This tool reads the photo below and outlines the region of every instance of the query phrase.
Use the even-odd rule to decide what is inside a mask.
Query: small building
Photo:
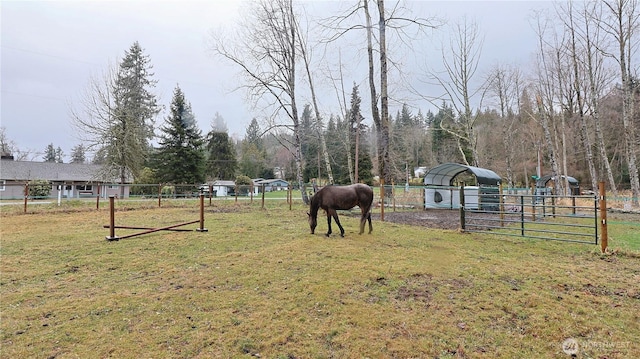
[[[212,196],[218,197],[235,196],[235,190],[236,186],[235,181],[227,180],[215,180],[211,185],[212,192]]]
[[[491,170],[477,167],[454,163],[445,163],[432,168],[426,172],[424,180],[425,190],[425,208],[445,208],[452,209],[460,207],[460,186],[465,186],[463,187],[465,206],[470,209],[490,209],[496,207],[499,202],[499,186],[501,181],[501,177]]]
[[[575,178],[568,176],[561,175],[558,180],[555,176],[549,174],[544,176],[543,176],[536,180],[536,194],[551,195],[555,193],[554,190],[556,186],[556,181],[559,180],[565,181],[565,177],[569,185],[571,195],[580,195],[580,187],[579,183]]]
[[[105,177],[102,165],[67,163],[20,161],[16,161],[3,158],[0,162],[0,199],[15,199],[24,198],[25,184],[36,180],[49,182],[51,186],[49,197],[76,198],[101,196],[106,198],[110,195],[120,196],[124,189],[124,197],[128,197],[132,179],[128,178],[123,185],[118,179]]]
[[[260,193],[260,189],[264,186],[264,192],[280,191],[287,190],[289,186],[288,182],[282,179],[269,179],[265,180],[261,179],[254,182],[254,187],[256,190],[255,194]]]

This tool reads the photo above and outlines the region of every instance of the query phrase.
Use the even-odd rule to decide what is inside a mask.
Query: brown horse
[[[317,214],[320,207],[327,213],[328,228],[327,237],[332,233],[331,222],[331,217],[333,217],[340,230],[342,238],[344,236],[344,230],[338,218],[337,210],[348,210],[358,205],[361,209],[360,230],[360,234],[364,233],[365,220],[368,220],[369,226],[369,234],[373,230],[371,222],[371,215],[370,211],[373,200],[373,190],[368,186],[364,184],[354,184],[346,186],[326,186],[321,189],[312,196],[310,202],[310,210],[308,217],[311,233],[313,235],[317,224]]]

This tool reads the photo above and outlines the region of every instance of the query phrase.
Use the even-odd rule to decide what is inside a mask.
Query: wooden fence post
[[[114,199],[115,195],[110,195],[109,198],[110,217],[109,228],[109,236],[105,238],[110,241],[118,240],[119,238],[115,236],[115,220]]]
[[[29,192],[29,183],[27,182],[25,183],[24,192],[24,213],[27,213],[27,204]]]
[[[98,191],[97,189],[96,204],[96,210],[99,210],[99,205],[101,190],[102,185],[98,183],[97,185]],[[63,188],[64,190],[64,183],[61,187],[61,192]]]
[[[201,192],[199,195],[200,203],[199,202],[200,208],[199,228],[195,231],[201,232],[205,232],[209,231],[204,227],[204,193]]]

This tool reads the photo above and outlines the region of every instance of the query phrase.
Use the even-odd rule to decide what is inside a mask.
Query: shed
[[[457,176],[464,173],[468,173],[474,176],[476,180],[475,186],[464,186],[464,198],[466,207],[472,209],[493,209],[499,202],[499,185],[501,181],[501,177],[491,170],[477,167],[454,163],[445,163],[432,168],[426,172],[424,181],[425,189],[425,208],[447,208],[452,209],[460,207],[460,192],[459,187],[454,187],[454,181]]]
[[[551,191],[546,189],[554,187],[549,185],[550,180],[553,184],[556,179],[551,173],[547,175],[543,176],[536,180],[536,193],[551,194]],[[580,195],[580,188],[578,180],[572,177],[568,176],[561,175],[560,178],[564,179],[565,178],[567,179],[572,195]],[[544,190],[538,190],[542,188]]]
[[[212,191],[212,195],[218,197],[235,196],[235,190],[236,186],[235,181],[229,180],[215,180],[211,185]]]

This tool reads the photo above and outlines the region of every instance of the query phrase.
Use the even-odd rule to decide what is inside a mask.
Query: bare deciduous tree
[[[298,29],[298,37],[300,44],[300,49],[301,55],[304,61],[307,78],[310,90],[315,115],[317,134],[319,138],[321,146],[322,155],[327,173],[329,184],[334,184],[333,172],[331,166],[325,138],[323,134],[324,125],[321,117],[315,90],[310,61],[311,59],[312,49],[308,48],[307,36],[302,36],[300,29]]]
[[[640,24],[640,9],[638,5],[638,0],[605,0],[603,3],[607,13],[598,24],[612,39],[616,48],[609,51],[609,55],[615,59],[618,64],[622,89],[622,121],[624,130],[623,135],[624,139],[626,160],[628,166],[634,206],[639,206],[640,190],[640,182],[638,170],[636,151],[637,149],[635,133],[636,129],[633,122],[635,105],[634,88],[632,74],[633,68],[632,59],[640,44],[638,32]]]
[[[445,71],[443,75],[432,73],[432,78],[445,90],[445,96],[450,102],[457,113],[457,123],[447,126],[441,122],[442,129],[448,132],[458,140],[458,149],[464,161],[467,165],[479,166],[480,161],[477,148],[477,133],[474,127],[478,116],[473,114],[472,98],[479,96],[479,108],[482,108],[482,101],[484,96],[485,84],[475,86],[472,82],[477,73],[483,42],[476,23],[469,22],[466,18],[453,26],[453,37],[450,41],[447,54],[443,51],[442,58]],[[467,149],[471,151],[471,157],[467,153]]]
[[[235,36],[226,36],[221,33],[214,33],[212,49],[215,54],[229,61],[240,69],[240,73],[244,76],[244,83],[241,87],[245,88],[253,104],[265,104],[263,108],[272,112],[268,117],[270,121],[270,129],[275,130],[285,127],[287,136],[278,136],[292,154],[296,164],[296,178],[301,190],[303,202],[308,203],[303,176],[303,161],[301,149],[301,132],[297,104],[297,84],[298,80],[297,63],[299,59],[298,51],[300,44],[298,37],[299,22],[295,13],[292,0],[262,0],[255,3],[255,7],[249,11],[245,23],[239,25]],[[281,121],[281,116],[285,117],[287,121]]]
[[[521,88],[522,75],[518,67],[496,65],[489,75],[488,90],[498,100],[498,107],[499,119],[501,126],[501,134],[505,163],[507,184],[511,188],[515,186],[514,175],[514,161],[515,151],[518,146],[515,140],[515,136],[517,131],[516,122],[516,115],[518,100]]]

